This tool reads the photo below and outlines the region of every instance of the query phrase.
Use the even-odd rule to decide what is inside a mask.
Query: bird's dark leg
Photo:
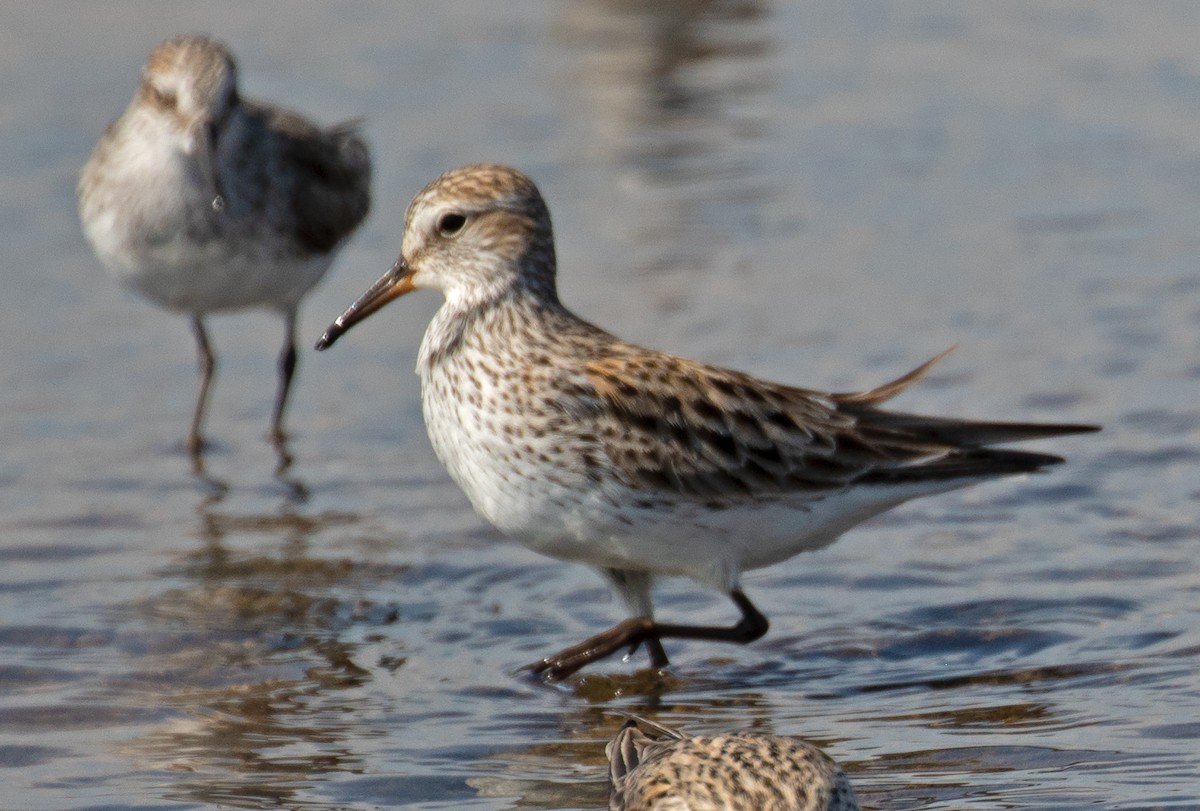
[[[634,648],[645,643],[654,666],[664,666],[667,659],[660,640],[667,638],[691,639],[746,644],[762,637],[768,630],[769,622],[740,590],[733,590],[729,595],[742,613],[741,619],[731,627],[687,625],[660,623],[646,617],[637,617],[625,620],[612,628],[587,640],[528,666],[533,673],[553,681],[561,680],[591,663],[607,657],[625,648]]]
[[[661,669],[670,665],[669,660],[659,638],[655,637],[648,637],[643,643],[646,649],[650,659],[650,667],[654,669]]]
[[[297,355],[295,347],[295,331],[296,311],[294,307],[284,312],[285,324],[285,341],[278,360],[279,382],[274,406],[270,437],[277,446],[282,446],[286,438],[283,426],[284,414],[290,389],[297,363]]]
[[[187,449],[194,459],[198,459],[203,449],[203,440],[201,431],[206,411],[211,384],[215,376],[216,358],[211,348],[206,330],[201,315],[194,315],[192,319],[192,328],[198,345],[198,363],[200,375],[200,385],[189,434],[186,440]]]

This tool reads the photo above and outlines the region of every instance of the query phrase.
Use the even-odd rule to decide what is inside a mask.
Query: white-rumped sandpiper
[[[530,666],[534,671],[558,679],[619,650],[646,645],[653,667],[667,664],[662,638],[704,639],[746,643],[763,636],[769,624],[741,590],[741,574],[827,545],[860,521],[915,497],[942,492],[1001,475],[1031,472],[1062,461],[1056,455],[988,447],[1000,443],[1096,430],[1086,425],[982,422],[885,411],[879,406],[915,382],[938,358],[879,388],[853,393],[826,393],[776,383],[627,343],[574,315],[557,298],[554,240],[548,210],[534,182],[514,168],[474,164],[447,172],[419,192],[408,209],[399,261],[336,320],[317,344],[321,350],[384,304],[415,289],[437,289],[446,299],[430,323],[417,355],[425,421],[435,453],[481,515],[503,532],[544,555],[591,564],[609,576],[629,603],[635,615],[611,629]],[[652,618],[651,584],[658,575],[686,575],[729,595],[743,615],[731,628],[661,623]]]

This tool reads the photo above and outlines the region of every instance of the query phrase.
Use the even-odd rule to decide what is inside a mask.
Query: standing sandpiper
[[[296,362],[294,333],[300,299],[324,276],[340,246],[365,217],[369,207],[370,156],[353,122],[323,130],[295,112],[238,96],[236,63],[225,45],[203,36],[180,36],[162,42],[150,54],[130,106],[104,133],[83,170],[78,188],[80,214],[85,234],[100,259],[121,282],[157,304],[190,316],[199,350],[201,384],[186,445],[197,458],[203,446],[201,431],[216,361],[203,322],[209,312],[268,306],[285,317],[285,342],[279,360],[279,383],[272,416],[271,437],[282,446],[284,412]]]
[[[858,393],[827,393],[779,384],[624,342],[573,314],[557,298],[554,242],[548,210],[535,184],[518,170],[496,165],[472,165],[449,171],[420,191],[408,209],[399,261],[336,320],[316,345],[323,350],[356,323],[412,289],[434,288],[446,297],[424,335],[418,358],[424,417],[434,451],[482,517],[539,553],[595,565],[619,588],[635,615],[609,630],[529,666],[553,680],[621,650],[645,644],[653,667],[665,666],[664,637],[749,643],[767,632],[768,622],[741,590],[741,574],[828,545],[854,524],[915,497],[946,491],[997,476],[1031,472],[1064,460],[1054,455],[987,447],[993,444],[1097,430],[1087,425],[981,422],[886,411],[878,407],[919,379],[940,356],[884,386]],[[652,619],[651,584],[657,575],[685,575],[728,594],[742,614],[732,627],[667,624]]]
[[[690,737],[678,731],[641,718],[631,717],[605,749],[610,765],[610,811],[836,811],[859,811],[856,797],[843,770],[819,748],[795,738],[750,732],[728,733]]]

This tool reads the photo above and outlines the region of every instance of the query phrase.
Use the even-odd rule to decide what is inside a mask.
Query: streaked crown
[[[530,293],[547,301],[557,301],[555,286],[555,256],[550,215],[538,188],[528,176],[514,168],[493,164],[474,164],[451,170],[427,185],[414,199],[407,212],[402,257],[412,269],[414,286],[440,289],[449,301],[470,306],[515,291]]]
[[[188,129],[201,122],[212,125],[220,122],[237,103],[237,72],[235,60],[229,50],[221,43],[199,34],[171,38],[159,44],[148,57],[134,103],[145,105],[176,121],[180,129]]]

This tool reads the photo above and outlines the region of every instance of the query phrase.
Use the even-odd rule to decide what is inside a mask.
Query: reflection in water
[[[286,435],[270,438],[276,454],[277,461],[274,475],[275,479],[286,488],[288,501],[292,504],[298,506],[307,502],[310,494],[309,489],[305,482],[291,471],[295,460],[291,447],[291,439]]]
[[[265,804],[293,807],[297,793],[309,787],[325,773],[362,769],[362,759],[353,753],[349,741],[355,737],[351,720],[337,727],[322,715],[305,724],[305,717],[314,713],[310,705],[320,700],[316,687],[305,680],[276,679],[210,691],[185,691],[164,697],[192,709],[192,717],[167,724],[139,741],[134,750],[158,766],[181,774],[168,796],[238,807],[257,807]]]
[[[290,447],[287,436],[271,440],[276,454],[276,465],[273,476],[284,487],[287,500],[290,504],[298,506],[307,502],[310,494],[308,487],[302,479],[291,472],[295,460]],[[220,502],[230,491],[230,482],[209,473],[206,461],[206,453],[210,453],[216,443],[206,440],[202,449],[193,452],[180,445],[181,451],[188,454],[191,464],[192,474],[204,489],[208,497],[208,503],[213,504]]]
[[[369,583],[395,576],[396,571],[352,560],[317,557],[310,552],[311,538],[326,530],[356,523],[356,516],[337,512],[307,517],[287,509],[277,514],[236,515],[220,511],[222,497],[209,497],[199,508],[201,548],[186,554],[172,576],[178,584],[140,606],[154,627],[168,627],[178,643],[148,654],[140,666],[143,673],[171,674],[144,697],[148,704],[177,709],[178,714],[128,747],[141,763],[179,775],[168,797],[239,807],[300,807],[298,795],[327,773],[361,771],[363,758],[355,754],[353,740],[364,733],[354,718],[364,699],[352,694],[368,680],[369,672],[356,662],[356,645],[340,637],[352,625],[384,626],[397,621],[396,609],[352,596]]]
[[[627,203],[611,213],[626,219],[613,227],[630,250],[632,267],[661,276],[664,308],[679,308],[697,269],[725,265],[729,257],[713,254],[729,243],[755,236],[763,228],[764,208],[773,197],[772,183],[760,158],[770,123],[766,98],[774,78],[770,22],[764,3],[753,0],[671,0],[649,3],[626,0],[599,0],[566,5],[556,20],[556,33],[580,52],[571,92],[582,95],[582,102],[574,105],[586,128],[584,153],[618,170]]]

